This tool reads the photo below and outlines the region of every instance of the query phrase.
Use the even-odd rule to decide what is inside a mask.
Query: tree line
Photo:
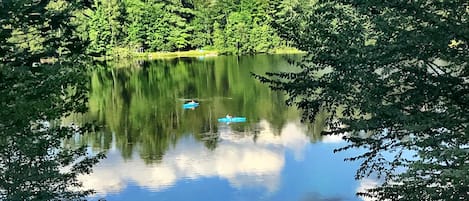
[[[90,42],[88,52],[99,55],[112,53],[113,48],[125,48],[132,51],[177,51],[199,49],[209,49],[216,50],[223,54],[245,54],[273,52],[275,49],[288,46],[287,41],[281,39],[277,34],[272,24],[285,18],[293,7],[300,6],[300,2],[277,0],[273,1],[261,0],[218,0],[214,1],[192,0],[95,0],[90,8],[82,11],[78,18],[80,30],[79,36]]]

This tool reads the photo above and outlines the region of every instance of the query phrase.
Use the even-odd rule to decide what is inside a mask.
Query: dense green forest
[[[219,0],[213,1],[189,0],[95,0],[92,6],[84,11],[79,15],[80,35],[83,39],[91,41],[87,52],[94,54],[110,54],[125,51],[176,51],[198,49],[210,49],[220,51],[218,53],[235,54],[268,53],[278,48],[287,47],[288,43],[277,35],[272,24],[279,23],[290,14],[290,10],[300,5],[300,1],[234,0]]]

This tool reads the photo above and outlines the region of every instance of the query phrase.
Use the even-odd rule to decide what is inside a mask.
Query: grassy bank
[[[273,51],[274,54],[297,54],[306,53],[295,48],[289,47],[285,47],[283,48],[278,48]]]
[[[134,57],[140,58],[155,59],[173,58],[184,57],[203,57],[216,56],[218,55],[218,51],[210,50],[211,51],[203,50],[191,50],[189,51],[166,52],[158,52],[138,53],[134,53]]]
[[[111,53],[112,56],[105,57],[109,60],[110,59],[126,58],[143,59],[150,59],[148,60],[157,59],[167,59],[185,57],[209,57],[216,56],[220,55],[219,51],[215,50],[191,50],[187,51],[167,52],[133,52],[128,49],[124,48],[114,48]],[[297,49],[293,48],[286,47],[284,48],[278,48],[269,53],[271,54],[298,54],[303,52]]]
[[[170,58],[189,57],[201,57],[216,56],[218,55],[218,51],[212,50],[192,50],[188,51],[166,52],[136,52],[132,50],[125,48],[113,48],[112,50],[107,58],[108,59],[130,58],[133,59],[166,59]]]

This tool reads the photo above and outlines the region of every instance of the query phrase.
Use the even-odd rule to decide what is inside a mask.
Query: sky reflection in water
[[[253,135],[241,135],[231,131],[229,126],[225,126],[219,133],[221,140],[215,150],[208,150],[203,144],[190,137],[183,138],[172,148],[167,151],[160,163],[152,164],[147,164],[135,154],[130,160],[124,161],[120,155],[119,151],[113,147],[109,152],[108,157],[95,168],[94,173],[81,178],[86,187],[94,188],[98,193],[93,199],[105,197],[109,200],[256,200],[361,200],[354,195],[356,191],[376,184],[373,180],[355,181],[353,177],[358,163],[344,162],[343,158],[354,153],[350,151],[342,153],[332,154],[333,149],[344,145],[340,137],[332,136],[326,136],[320,142],[312,143],[306,135],[304,126],[299,123],[293,122],[288,123],[282,128],[281,135],[274,135],[268,122],[261,121],[262,130],[254,142]]]
[[[291,70],[291,66],[280,55],[259,55],[240,57],[223,56],[205,60],[184,59],[152,62],[146,65],[124,68],[111,68],[93,72],[90,97],[90,112],[85,117],[102,123],[105,127],[103,132],[77,139],[71,142],[76,144],[85,143],[90,145],[94,151],[106,151],[108,157],[95,167],[93,173],[81,178],[86,187],[95,189],[97,193],[91,200],[103,198],[110,201],[123,200],[214,200],[271,200],[275,201],[306,200],[362,200],[354,195],[358,190],[375,184],[374,180],[354,181],[354,175],[359,163],[343,162],[344,157],[357,155],[358,149],[334,154],[333,150],[346,144],[337,136],[320,137],[319,133],[324,127],[321,118],[309,128],[299,122],[299,112],[284,105],[285,96],[271,91],[267,86],[252,78],[251,72],[259,73]],[[216,119],[227,114],[246,116],[249,122],[238,124],[217,124]],[[200,98],[201,105],[194,110],[182,110],[183,99]]]

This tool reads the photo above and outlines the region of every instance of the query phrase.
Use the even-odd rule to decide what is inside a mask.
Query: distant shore
[[[133,53],[133,57],[137,58],[150,59],[162,59],[169,58],[190,57],[210,57],[217,56],[219,55],[218,51],[212,50],[191,50],[187,51],[167,52],[151,52],[137,53]]]
[[[220,55],[219,51],[215,50],[191,50],[187,51],[167,52],[131,52],[127,51],[120,48],[115,50],[115,52],[112,57],[116,59],[121,58],[131,58],[146,59],[150,60],[155,59],[167,59],[185,57],[214,57]],[[278,48],[271,52],[265,54],[298,54],[303,52],[298,50],[294,48]],[[263,54],[262,52],[257,54]]]

